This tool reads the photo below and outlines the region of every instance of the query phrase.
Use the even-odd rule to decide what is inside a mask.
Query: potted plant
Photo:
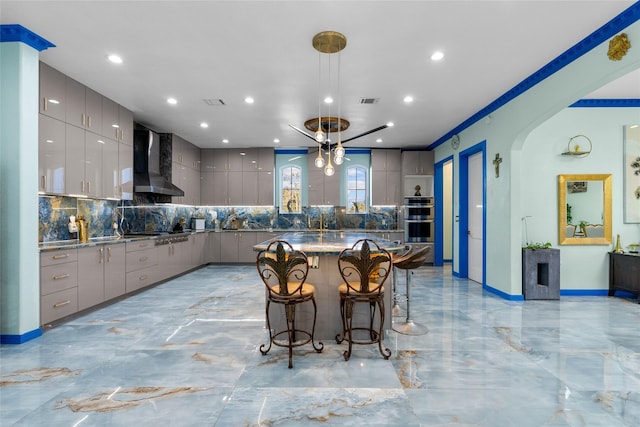
[[[559,282],[560,274],[560,250],[551,248],[551,242],[527,242],[522,249],[522,290],[525,299],[552,300],[558,300],[560,297]]]

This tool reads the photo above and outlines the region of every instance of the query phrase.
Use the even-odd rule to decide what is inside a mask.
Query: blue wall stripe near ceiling
[[[371,154],[371,149],[359,149],[355,148],[349,149],[350,148],[345,148],[345,154]]]
[[[275,154],[305,154],[309,153],[307,149],[276,149],[274,150]]]
[[[640,99],[582,99],[569,106],[571,108],[592,108],[596,107],[600,108],[615,107],[621,107],[625,108],[630,107],[640,107]]]
[[[42,51],[51,48],[56,47],[54,44],[34,33],[22,26],[17,24],[7,24],[3,25],[0,25],[0,42],[22,42],[39,51]]]
[[[452,135],[459,133],[471,126],[515,98],[590,51],[622,30],[640,19],[640,2],[636,2],[624,11],[602,26],[581,41],[576,44],[502,95],[487,106],[467,119],[450,131],[426,147],[431,150],[444,143],[450,139]]]

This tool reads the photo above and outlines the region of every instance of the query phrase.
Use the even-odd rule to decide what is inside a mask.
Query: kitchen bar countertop
[[[303,251],[306,255],[338,255],[343,249],[351,247],[360,239],[371,238],[367,231],[360,232],[342,231],[331,231],[313,232],[286,232],[276,238],[289,242],[294,249]],[[402,250],[406,247],[403,242],[398,243],[383,239],[371,239],[376,241],[380,247],[391,252],[397,252]],[[254,246],[255,251],[265,250],[271,240],[267,240]]]

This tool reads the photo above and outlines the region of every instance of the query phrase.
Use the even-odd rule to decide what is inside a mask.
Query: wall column
[[[20,25],[0,25],[0,228],[0,343],[21,343],[41,335],[40,322],[40,308],[38,230],[38,110],[39,88],[39,51],[55,46]]]

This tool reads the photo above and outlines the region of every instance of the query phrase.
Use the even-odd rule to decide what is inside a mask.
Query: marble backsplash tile
[[[186,228],[191,228],[192,219],[197,218],[205,219],[205,229],[215,229],[216,225],[222,229],[238,228],[292,230],[318,229],[322,220],[322,229],[351,229],[392,230],[398,228],[398,213],[396,207],[371,207],[369,212],[364,214],[347,214],[345,207],[304,207],[301,214],[280,214],[278,207],[242,207],[192,206],[161,203],[143,195],[136,195],[133,201],[98,200],[59,196],[39,196],[39,242],[46,242],[72,239],[68,229],[69,216],[82,215],[87,222],[87,234],[89,238],[113,236],[115,232],[113,227],[114,221],[118,226],[118,232],[169,232],[183,217],[186,223]]]

